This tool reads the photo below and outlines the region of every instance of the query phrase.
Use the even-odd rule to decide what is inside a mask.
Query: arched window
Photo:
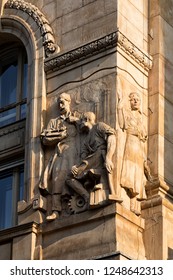
[[[43,150],[40,141],[40,132],[42,131],[45,118],[46,104],[47,100],[46,89],[45,60],[47,57],[60,51],[55,42],[54,33],[49,22],[39,8],[32,4],[26,1],[12,1],[3,1],[0,19],[1,23],[0,34],[0,197],[2,192],[4,197],[3,202],[0,199],[0,219],[1,229],[20,224],[24,222],[27,214],[28,209],[26,205],[32,201],[37,191],[38,178],[40,178],[44,163],[43,160]],[[25,184],[24,191],[24,197],[18,195],[20,187],[17,178],[21,178],[22,188]],[[16,211],[9,219],[7,213],[10,198],[12,202],[11,214]],[[15,205],[19,199],[22,200],[18,205],[18,214]],[[22,166],[23,164],[24,176],[21,174]],[[15,221],[15,217],[18,217],[18,222]],[[29,214],[28,219],[31,219]],[[21,212],[20,207],[23,209]]]
[[[17,225],[17,202],[23,199],[24,189],[24,153],[25,155],[24,146],[24,132],[26,113],[27,89],[27,81],[28,69],[27,56],[25,48],[21,41],[16,36],[5,33],[0,33],[0,133],[1,139],[0,146],[0,230]],[[20,132],[22,125],[23,132]],[[23,119],[23,124],[19,123]]]
[[[21,43],[16,39],[12,41],[7,40],[9,44],[5,43],[7,39],[7,35],[1,35],[0,40],[0,100],[0,127],[10,124],[22,119],[26,117],[26,100],[27,94],[26,90],[27,80],[27,57],[25,49]]]

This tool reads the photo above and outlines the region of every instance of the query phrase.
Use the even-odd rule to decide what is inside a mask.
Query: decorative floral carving
[[[43,45],[45,49],[45,53],[47,57],[56,52],[59,52],[59,46],[55,44],[55,40],[53,35],[53,31],[48,21],[44,15],[37,7],[32,4],[26,2],[22,0],[8,0],[5,5],[5,8],[8,9],[15,9],[20,10],[26,13],[31,17],[33,18],[33,19],[37,24],[40,29],[41,35],[43,39]]]
[[[114,32],[96,40],[88,44],[82,46],[69,52],[56,57],[45,62],[45,70],[48,71],[57,68],[61,69],[74,63],[77,62],[84,60],[84,59],[89,57],[100,53],[103,52],[108,49],[118,46],[131,56],[135,61],[141,65],[144,69],[148,71],[152,66],[152,57],[147,54],[146,54],[139,49],[118,30]]]

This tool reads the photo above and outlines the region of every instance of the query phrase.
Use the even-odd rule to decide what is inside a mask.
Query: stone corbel
[[[34,5],[26,2],[22,0],[8,0],[5,4],[4,8],[7,9],[13,9],[20,10],[23,12],[28,14],[36,23],[40,30],[43,41],[43,45],[45,50],[45,54],[47,58],[48,57],[51,55],[60,51],[60,49],[58,45],[56,45],[54,37],[53,31],[48,21],[42,12]]]

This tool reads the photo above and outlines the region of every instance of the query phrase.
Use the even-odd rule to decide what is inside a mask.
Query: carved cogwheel
[[[84,211],[88,209],[88,204],[89,206],[88,202],[86,202],[84,198],[77,194],[74,194],[70,199],[68,203],[69,208],[71,212],[71,213],[76,214]]]

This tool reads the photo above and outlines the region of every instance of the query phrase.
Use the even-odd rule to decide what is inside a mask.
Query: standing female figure
[[[145,147],[144,147],[147,137],[144,126],[142,122],[142,114],[140,110],[141,100],[139,94],[135,92],[131,92],[129,96],[130,106],[130,110],[123,109],[121,97],[119,98],[118,107],[118,119],[120,127],[126,134],[126,139],[124,151],[123,161],[121,173],[120,183],[122,187],[126,189],[127,192],[130,197],[130,210],[139,216],[140,213],[137,204],[137,200],[139,201],[145,199],[145,191],[144,184],[145,186],[144,164],[146,159],[145,154]]]

